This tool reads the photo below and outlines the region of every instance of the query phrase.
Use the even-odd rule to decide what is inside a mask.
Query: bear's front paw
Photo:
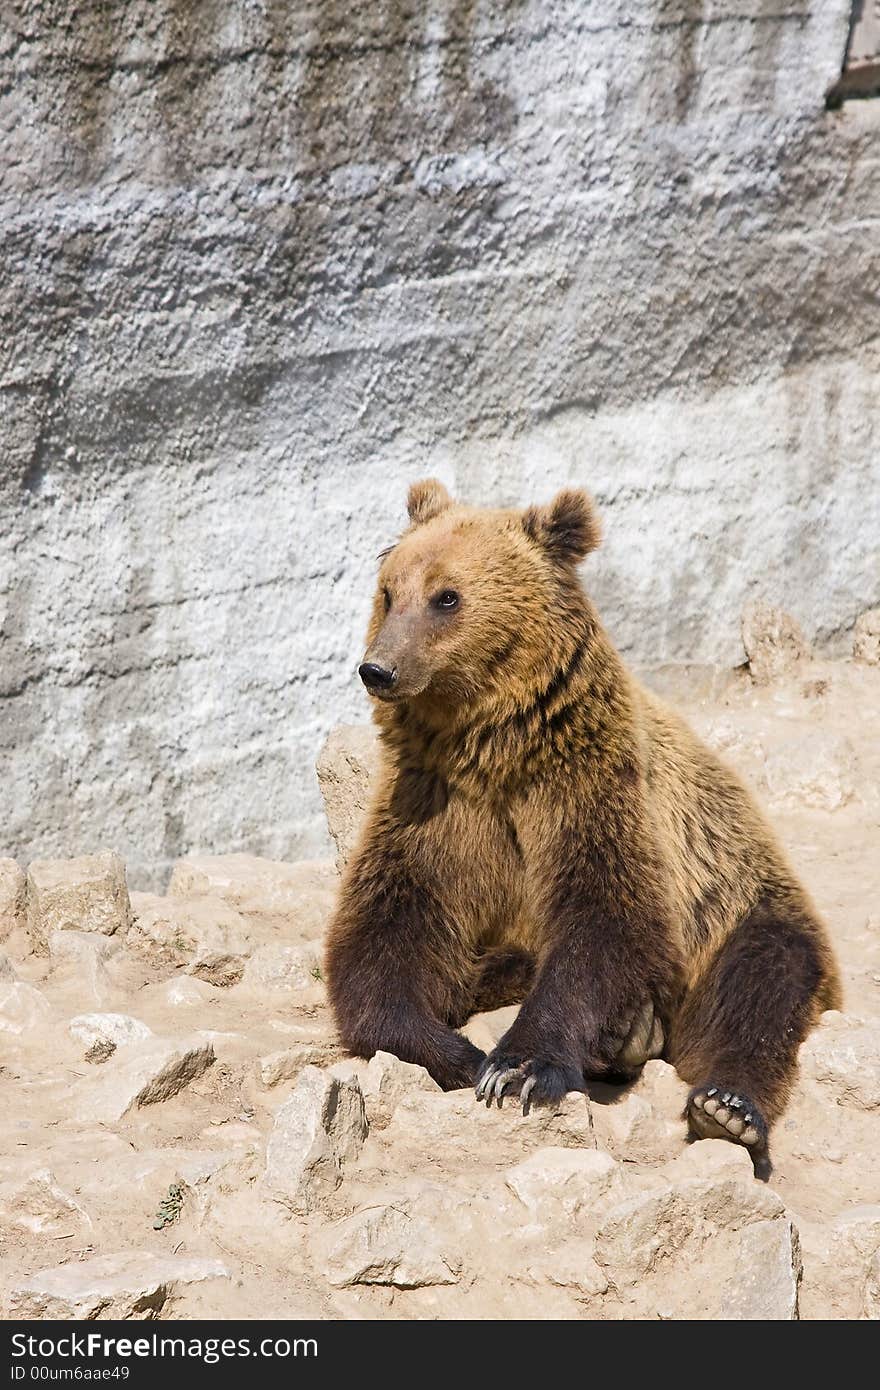
[[[569,1091],[583,1091],[585,1087],[583,1074],[578,1068],[561,1063],[540,1060],[536,1058],[518,1059],[509,1055],[500,1054],[495,1050],[486,1060],[478,1075],[475,1091],[476,1100],[485,1100],[488,1109],[494,1099],[501,1109],[505,1093],[518,1091],[523,1115],[527,1116],[532,1105],[557,1105]]]

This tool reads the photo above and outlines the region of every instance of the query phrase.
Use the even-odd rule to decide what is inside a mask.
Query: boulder
[[[709,1176],[687,1177],[641,1193],[613,1207],[603,1219],[596,1236],[596,1259],[624,1306],[624,1316],[637,1318],[786,1320],[797,1318],[801,1261],[798,1236],[777,1195],[753,1179],[748,1155],[733,1145],[725,1145],[732,1153],[743,1153],[748,1172],[739,1156],[732,1161],[719,1150],[724,1141],[703,1141],[692,1148],[705,1151],[692,1159],[682,1155],[673,1166],[685,1173],[690,1165],[709,1170]]]
[[[800,1060],[804,1076],[817,1082],[839,1105],[867,1111],[880,1109],[880,1025],[835,1011],[829,1011],[823,1015],[819,1026],[809,1036],[801,1049]]]
[[[341,1048],[331,1040],[315,1040],[294,1041],[290,1046],[259,1058],[258,1071],[261,1083],[269,1089],[284,1082],[296,1079],[307,1066],[326,1068],[338,1061],[342,1052]]]
[[[593,1210],[621,1187],[619,1165],[610,1154],[598,1149],[587,1149],[542,1147],[506,1173],[506,1183],[534,1218],[542,1221],[558,1216],[573,1218],[585,1210]]]
[[[295,1212],[304,1213],[315,1210],[342,1183],[345,1166],[359,1155],[368,1131],[362,1093],[355,1079],[342,1080],[313,1066],[306,1066],[291,1096],[278,1111],[267,1148],[265,1176],[265,1187],[272,1197]]]
[[[77,1016],[69,1020],[68,1031],[71,1036],[88,1048],[98,1043],[112,1043],[116,1047],[126,1046],[152,1036],[152,1030],[136,1018],[116,1013],[91,1013]]]
[[[59,1186],[53,1173],[44,1167],[33,1172],[0,1182],[0,1230],[13,1228],[39,1235],[57,1235],[91,1225],[90,1218],[74,1197]]]
[[[241,978],[246,961],[254,948],[265,939],[261,934],[256,936],[240,913],[221,898],[209,897],[192,899],[135,893],[132,897],[133,920],[129,938],[133,945],[145,944],[169,964],[185,964],[191,973],[221,988],[235,983]]]
[[[318,780],[323,798],[329,831],[337,850],[337,866],[341,870],[348,861],[363,824],[370,798],[371,788],[379,774],[381,763],[381,747],[377,734],[370,725],[338,726],[331,731],[319,754],[316,766]]]
[[[130,923],[130,905],[124,863],[117,854],[108,851],[82,857],[62,860],[37,860],[30,864],[27,877],[27,925],[35,952],[46,954],[50,935],[57,931],[89,932],[109,936],[119,931],[126,932]]]
[[[755,684],[764,685],[792,674],[800,662],[809,657],[811,651],[800,627],[791,615],[759,599],[746,605],[742,619],[742,639],[748,661],[750,675]]]
[[[360,1083],[371,1128],[382,1129],[387,1125],[397,1106],[403,1098],[417,1091],[439,1094],[442,1090],[423,1067],[401,1061],[391,1053],[379,1051],[364,1065],[359,1068]]]
[[[25,1278],[18,1278],[5,1297],[9,1317],[37,1320],[138,1320],[155,1318],[178,1289],[210,1279],[224,1279],[230,1277],[227,1268],[218,1260],[135,1251],[109,1255],[41,1270]]]
[[[245,966],[242,977],[242,985],[261,991],[299,991],[312,988],[321,982],[320,955],[316,945],[303,945],[274,944],[262,946],[255,950]]]
[[[4,940],[14,931],[24,926],[26,919],[26,876],[16,861],[8,858],[2,858],[0,862],[0,940]]]
[[[75,1112],[81,1121],[114,1123],[134,1109],[169,1099],[197,1079],[214,1061],[214,1047],[203,1039],[179,1040],[151,1037],[140,1042],[133,1042],[117,1053],[101,1067],[99,1076],[82,1081],[75,1089]]]
[[[651,1163],[664,1161],[674,1156],[684,1142],[686,1131],[680,1108],[677,1114],[670,1115],[666,1110],[654,1106],[640,1094],[629,1092],[611,1104],[594,1104],[592,1108],[593,1122],[598,1143],[617,1157],[632,1162]]]
[[[853,656],[858,660],[871,665],[880,665],[880,607],[875,607],[863,613],[856,621],[853,634]]]
[[[407,1289],[456,1283],[460,1275],[461,1259],[443,1233],[442,1223],[420,1214],[417,1202],[407,1197],[397,1197],[361,1209],[317,1233],[311,1243],[312,1260],[330,1284],[339,1287],[362,1284],[386,1285]]]
[[[759,781],[766,789],[771,807],[777,809],[808,807],[820,811],[836,811],[856,798],[859,778],[855,748],[848,738],[817,728],[807,740],[802,737],[782,740],[766,751]]]
[[[247,854],[212,855],[195,854],[178,861],[173,871],[168,890],[169,896],[193,899],[204,897],[223,901],[245,916],[284,918],[286,938],[309,940],[321,937],[334,905],[338,874],[331,860],[314,860],[284,862],[274,861]]]
[[[838,1321],[880,1316],[880,1307],[877,1300],[877,1271],[880,1258],[880,1204],[854,1206],[829,1223],[805,1224],[801,1231],[804,1266],[804,1278],[801,1296],[801,1315],[808,1318]]]
[[[51,1015],[51,1006],[43,993],[29,984],[17,979],[8,958],[4,955],[0,959],[0,1032],[17,1036],[45,1027]]]

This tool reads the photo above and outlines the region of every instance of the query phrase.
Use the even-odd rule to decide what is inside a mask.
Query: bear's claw
[[[501,1109],[505,1094],[518,1089],[523,1116],[528,1116],[531,1107],[533,1094],[536,1104],[557,1104],[568,1091],[583,1089],[583,1077],[570,1068],[551,1063],[545,1063],[530,1059],[519,1062],[507,1057],[488,1058],[478,1078],[475,1089],[475,1098],[479,1101],[485,1100],[488,1109],[494,1100]]]

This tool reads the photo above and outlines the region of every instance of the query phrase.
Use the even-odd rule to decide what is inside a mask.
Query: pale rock
[[[880,1109],[880,1026],[836,1011],[829,1011],[823,1015],[819,1025],[809,1036],[801,1049],[800,1058],[804,1076],[813,1079],[835,1098],[838,1105],[864,1110]]]
[[[680,1113],[673,1118],[662,1113],[639,1094],[630,1092],[612,1104],[594,1104],[592,1108],[593,1122],[598,1143],[607,1148],[618,1158],[641,1163],[661,1162],[672,1157],[684,1141],[685,1129]]]
[[[755,684],[764,685],[789,675],[794,671],[798,664],[810,655],[809,647],[799,625],[789,614],[761,600],[755,600],[746,605],[742,619],[742,639],[749,665],[749,672]]]
[[[107,963],[120,953],[119,937],[72,931],[53,931],[48,938],[49,953],[57,973],[75,981],[79,991],[98,1006],[108,1003],[116,991]]]
[[[247,854],[211,855],[195,854],[178,861],[172,873],[168,895],[191,898],[208,897],[225,901],[243,914],[253,916],[284,917],[285,935],[301,940],[317,939],[323,935],[334,906],[338,879],[336,867],[331,860],[274,861]]]
[[[130,922],[130,906],[124,863],[117,854],[107,851],[78,858],[59,860],[36,860],[30,864],[27,877],[27,925],[35,951],[46,953],[49,937],[55,931],[92,932],[107,936],[126,931]]]
[[[355,1079],[342,1080],[311,1065],[303,1069],[293,1093],[277,1113],[267,1147],[265,1185],[274,1198],[296,1212],[305,1213],[316,1209],[342,1182],[346,1165],[358,1157],[368,1130],[362,1093]]]
[[[853,655],[857,660],[873,665],[880,665],[880,607],[875,607],[862,614],[856,621],[853,634]]]
[[[717,1176],[677,1181],[658,1190],[645,1191],[610,1210],[596,1236],[596,1259],[628,1309],[626,1316],[689,1319],[759,1318],[772,1320],[797,1318],[797,1292],[801,1269],[798,1236],[777,1195],[742,1172],[725,1169]]]
[[[26,876],[20,866],[14,859],[4,858],[0,860],[0,940],[4,940],[14,931],[24,926],[26,918]]]
[[[272,944],[258,948],[246,963],[241,981],[244,986],[258,990],[297,991],[311,988],[320,982],[320,957],[317,948],[311,945],[292,945]]]
[[[857,794],[858,778],[857,758],[853,744],[847,737],[816,728],[807,739],[802,737],[783,740],[766,752],[760,780],[768,793],[771,807],[778,809],[807,807],[823,811],[834,811],[850,803]]]
[[[331,1040],[316,1040],[295,1042],[288,1047],[261,1057],[258,1062],[259,1077],[263,1085],[270,1088],[286,1081],[295,1080],[306,1066],[325,1068],[337,1062],[341,1054],[341,1048]]]
[[[44,1234],[54,1235],[91,1225],[91,1220],[81,1205],[67,1192],[59,1186],[53,1173],[47,1169],[40,1169],[22,1177],[0,1182],[0,1228],[15,1228],[39,1235]]]
[[[801,1232],[804,1267],[804,1281],[801,1296],[801,1315],[806,1318],[838,1321],[880,1316],[876,1282],[877,1261],[880,1257],[880,1205],[860,1205],[841,1213],[833,1222],[804,1224]]]
[[[372,788],[379,774],[381,763],[381,748],[377,734],[370,726],[346,725],[332,729],[318,756],[316,767],[318,781],[323,798],[328,828],[337,850],[337,866],[341,870],[349,859],[364,822]]]
[[[114,1013],[92,1013],[76,1016],[69,1021],[68,1030],[71,1036],[88,1047],[104,1042],[112,1043],[117,1047],[123,1047],[152,1036],[152,1030],[139,1020],[130,1016]]]
[[[666,1165],[665,1172],[673,1182],[690,1179],[730,1178],[748,1183],[754,1182],[754,1168],[748,1149],[744,1146],[722,1139],[703,1139],[688,1144],[674,1160]]]
[[[18,1036],[45,1027],[51,1015],[51,1006],[45,995],[37,988],[15,978],[10,967],[8,972],[0,976],[0,1032]]]
[[[81,1120],[108,1123],[117,1121],[134,1109],[169,1099],[200,1076],[214,1061],[214,1047],[200,1039],[178,1040],[152,1037],[137,1043],[132,1043],[101,1067],[99,1076],[78,1083],[75,1095],[75,1112]]]
[[[507,1172],[505,1180],[507,1185],[536,1219],[543,1220],[559,1215],[572,1219],[584,1211],[593,1209],[620,1187],[619,1165],[610,1154],[598,1149],[586,1149],[545,1147],[537,1150],[525,1160]]]
[[[647,1101],[658,1114],[669,1120],[681,1121],[690,1088],[678,1075],[674,1067],[664,1061],[658,1059],[646,1062],[632,1088],[632,1093]]]
[[[246,960],[264,937],[256,936],[239,912],[223,899],[210,897],[190,899],[137,893],[132,896],[133,922],[129,940],[147,942],[171,963],[186,963],[191,973],[221,988],[233,984],[241,978]]]
[[[872,1320],[880,1320],[880,1250],[872,1257],[865,1285],[863,1307],[863,1317]]]
[[[491,1052],[512,1024],[520,1008],[515,1005],[473,1015],[459,1031],[485,1053]]]
[[[155,990],[154,997],[172,1007],[190,1008],[213,1002],[222,996],[221,988],[201,979],[189,975],[181,974],[164,982]]]
[[[607,1292],[609,1285],[607,1276],[593,1257],[594,1246],[591,1241],[582,1238],[553,1245],[552,1250],[529,1265],[527,1271],[529,1278],[537,1284],[546,1282],[569,1290],[581,1299],[587,1301],[600,1297]]]
[[[462,1260],[443,1237],[442,1224],[420,1214],[418,1206],[404,1197],[389,1202],[371,1205],[319,1231],[310,1243],[313,1260],[331,1285],[341,1287],[359,1284],[389,1285],[404,1289],[457,1283]]]
[[[435,1154],[456,1155],[467,1161],[482,1161],[489,1152],[499,1163],[513,1164],[525,1154],[543,1146],[583,1148],[596,1148],[590,1101],[583,1093],[570,1093],[555,1108],[537,1107],[526,1117],[521,1116],[514,1097],[505,1102],[503,1110],[476,1102],[472,1089],[451,1092],[420,1090],[402,1096],[381,1136],[390,1153],[397,1153],[401,1146],[420,1151],[427,1141]]]
[[[360,1083],[371,1128],[381,1129],[387,1125],[397,1106],[404,1097],[415,1091],[439,1093],[441,1089],[424,1068],[401,1060],[391,1053],[378,1051],[360,1072]]]
[[[108,1255],[41,1270],[15,1283],[6,1297],[8,1315],[15,1318],[49,1320],[139,1320],[155,1318],[179,1289],[202,1281],[230,1277],[227,1268],[217,1260],[179,1255],[161,1255],[140,1251]]]

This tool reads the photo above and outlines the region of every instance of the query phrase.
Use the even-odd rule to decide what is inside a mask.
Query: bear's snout
[[[390,690],[397,681],[397,668],[388,669],[374,662],[365,662],[359,666],[359,674],[364,684],[368,690]]]

